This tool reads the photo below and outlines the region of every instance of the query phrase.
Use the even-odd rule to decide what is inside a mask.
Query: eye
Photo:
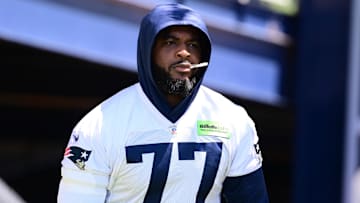
[[[199,48],[199,43],[196,41],[192,41],[194,42],[189,42],[188,45],[190,48],[197,48],[195,49]]]
[[[164,42],[165,45],[170,46],[176,44],[175,40],[171,39],[170,37],[168,40],[167,38]]]

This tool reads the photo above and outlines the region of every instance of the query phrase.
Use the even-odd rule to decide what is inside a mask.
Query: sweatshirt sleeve
[[[230,177],[226,178],[223,185],[222,196],[222,203],[234,203],[238,202],[247,203],[269,203],[268,195],[264,178],[262,168],[260,168],[255,171],[249,174],[243,176],[235,177]]]
[[[110,169],[106,154],[106,149],[102,138],[101,121],[101,115],[95,110],[81,120],[78,125],[74,128],[67,146],[65,150],[64,156],[61,162],[61,178],[58,191],[58,203],[84,202],[89,203],[100,203],[105,201],[107,192],[107,187],[109,180]]]
[[[255,125],[251,118],[245,113],[244,113],[240,123],[237,127],[236,134],[231,142],[232,146],[232,159],[230,169],[227,176],[232,177],[240,176],[248,174],[258,169],[262,166],[262,157],[260,149],[259,144],[258,145],[259,139],[256,130]]]

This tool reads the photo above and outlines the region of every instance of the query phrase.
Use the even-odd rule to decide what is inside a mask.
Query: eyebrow
[[[159,36],[159,38],[164,39],[169,39],[169,38],[177,40],[180,38],[178,37],[170,31],[168,31],[161,33]],[[200,41],[200,37],[196,34],[192,32],[191,36],[192,36],[190,40],[188,41]]]
[[[163,39],[170,39],[168,38],[176,39],[176,40],[180,38],[176,36],[173,34],[169,33],[165,33],[160,37]]]

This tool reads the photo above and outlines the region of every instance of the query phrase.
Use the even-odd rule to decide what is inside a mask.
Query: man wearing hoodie
[[[261,203],[268,202],[267,192],[263,175],[261,154],[258,144],[258,138],[254,123],[243,108],[233,103],[220,94],[206,87],[201,84],[210,59],[211,43],[206,26],[198,14],[191,9],[181,4],[168,4],[155,7],[142,21],[138,39],[138,68],[139,82],[123,90],[101,103],[87,114],[74,128],[63,158],[61,171],[62,177],[59,187],[58,203],[73,203],[77,202],[96,203],[105,202],[138,203],[142,202],[151,203],[218,203],[223,202],[238,203]]]

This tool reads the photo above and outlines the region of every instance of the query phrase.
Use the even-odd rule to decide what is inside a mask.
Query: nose
[[[181,48],[176,54],[176,56],[184,59],[189,57],[190,56],[190,52],[188,52],[185,48]]]

